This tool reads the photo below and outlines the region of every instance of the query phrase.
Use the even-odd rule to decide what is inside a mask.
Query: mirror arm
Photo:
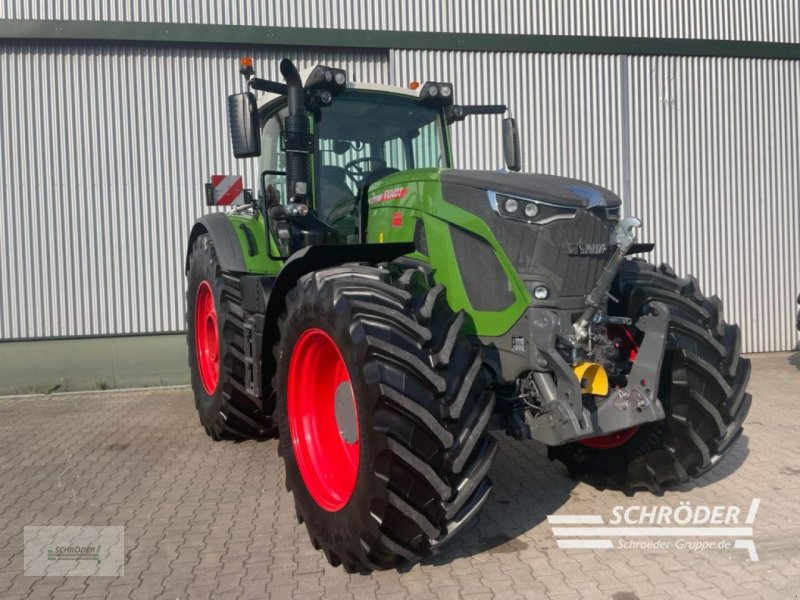
[[[287,95],[287,86],[285,83],[281,83],[254,77],[249,80],[248,85],[255,90],[283,95]]]
[[[446,108],[446,116],[448,123],[464,120],[468,115],[483,115],[504,114],[508,110],[506,105],[455,105]]]

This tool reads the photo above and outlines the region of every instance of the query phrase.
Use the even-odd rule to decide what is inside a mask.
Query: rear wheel
[[[187,314],[189,362],[192,386],[199,418],[206,431],[214,440],[264,437],[270,433],[270,422],[260,403],[246,393],[244,378],[244,338],[239,283],[237,276],[223,272],[219,263],[213,241],[207,234],[202,234],[194,243],[189,259],[187,301]]]
[[[281,452],[286,465],[286,487],[293,492],[298,519],[306,524],[312,542],[334,566],[342,564],[349,573],[396,566],[402,562],[416,562],[435,551],[473,518],[488,496],[491,486],[487,473],[496,452],[496,441],[486,432],[495,397],[487,389],[481,351],[470,344],[463,333],[464,313],[454,314],[447,305],[442,285],[432,285],[427,271],[389,266],[346,265],[305,275],[286,297],[286,311],[279,320],[280,339],[275,349],[277,407]]]
[[[742,425],[751,404],[751,396],[745,392],[750,373],[750,361],[740,358],[740,334],[738,326],[724,323],[720,298],[704,296],[694,278],[679,279],[671,268],[665,265],[657,267],[640,260],[627,260],[623,264],[611,294],[621,301],[617,306],[610,300],[610,313],[636,320],[650,301],[664,302],[670,310],[670,323],[658,394],[666,413],[664,421],[645,424],[636,429],[549,448],[549,458],[561,460],[573,475],[599,487],[620,488],[628,494],[643,488],[659,494],[666,487],[683,483],[708,471],[729,451],[742,432]]]

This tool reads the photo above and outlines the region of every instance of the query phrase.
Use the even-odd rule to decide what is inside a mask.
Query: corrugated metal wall
[[[355,80],[406,84],[413,79],[453,80],[459,102],[507,102],[520,122],[526,170],[567,175],[595,182],[619,192],[628,211],[644,218],[644,238],[658,243],[655,256],[699,277],[706,291],[723,297],[729,319],[742,324],[746,351],[788,350],[795,345],[793,297],[800,289],[800,139],[800,61],[694,58],[402,51],[352,53],[303,51],[251,49],[262,75],[277,77],[277,59],[289,54],[302,65],[320,62],[343,64]],[[183,244],[192,221],[203,212],[202,182],[213,172],[240,172],[254,182],[252,166],[231,159],[224,110],[224,95],[242,86],[233,62],[247,49],[152,48],[142,45],[0,45],[0,175],[4,201],[0,219],[0,339],[179,331],[183,329]],[[482,11],[458,0],[366,3],[326,0],[291,2],[173,3],[34,2],[0,0],[0,18],[59,18],[293,25],[419,30],[704,37],[799,42],[798,2],[741,3],[683,2],[496,3]],[[498,117],[480,117],[456,125],[454,136],[459,166],[496,168],[502,165]]]
[[[402,86],[413,80],[451,81],[454,85],[456,102],[467,104],[506,103],[519,123],[525,144],[523,171],[565,174],[594,182],[614,190],[622,190],[624,170],[622,139],[622,104],[620,95],[619,57],[607,56],[516,53],[399,51],[392,51],[391,62],[395,80]],[[460,168],[500,168],[504,166],[501,143],[501,116],[469,117],[452,128],[456,166]]]
[[[800,288],[800,62],[744,59],[636,57],[630,59],[629,86],[631,167],[630,204],[633,212],[645,218],[645,237],[657,243],[656,259],[672,262],[678,272],[696,274],[706,292],[716,293],[724,300],[727,318],[742,325],[746,351],[791,350],[799,338],[794,328],[795,300]]]
[[[724,301],[728,320],[742,324],[746,351],[789,350],[796,344],[793,299],[800,290],[800,139],[800,61],[695,58],[393,51],[391,61],[397,82],[430,79],[453,81],[459,103],[506,102],[519,121],[523,143],[524,170],[563,175],[595,182],[619,193],[624,198],[626,212],[643,218],[642,239],[658,244],[652,260],[670,262],[680,274],[694,273],[706,293],[719,295]],[[502,165],[499,117],[477,117],[453,126],[458,167],[495,167]]]
[[[351,28],[414,31],[466,32],[702,38],[786,42],[800,42],[800,6],[796,0],[771,0],[763,2],[704,0],[574,0],[542,1],[518,0],[485,2],[410,0],[242,0],[193,0],[186,2],[102,0],[1,0],[0,18],[135,21],[256,25],[270,26]]]
[[[202,185],[211,173],[243,173],[249,182],[255,181],[254,165],[232,159],[228,136],[224,97],[243,85],[235,67],[243,50],[93,46],[0,45],[0,181],[3,209],[0,215],[0,304],[0,339],[162,332],[184,330],[184,244],[193,220],[206,211]],[[322,62],[344,65],[353,76],[363,80],[388,81],[386,53],[299,52],[292,48],[291,55],[301,67]],[[277,63],[289,51],[250,49],[263,76],[278,78]]]

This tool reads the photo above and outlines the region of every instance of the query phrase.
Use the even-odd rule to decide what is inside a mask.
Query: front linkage
[[[549,445],[556,445],[615,432],[665,418],[664,410],[656,394],[664,352],[669,321],[669,309],[663,303],[655,302],[647,306],[646,314],[640,316],[635,325],[644,336],[626,385],[608,393],[606,375],[601,366],[589,369],[584,360],[576,360],[578,356],[590,356],[592,352],[591,339],[591,325],[601,323],[629,325],[632,319],[610,317],[600,312],[627,253],[635,241],[635,228],[641,226],[638,219],[626,218],[616,226],[612,238],[617,247],[596,285],[587,298],[587,308],[573,327],[572,335],[560,335],[561,324],[558,314],[552,310],[531,308],[530,335],[530,380],[522,385],[536,395],[536,411],[525,411],[525,430],[530,437]],[[587,380],[580,381],[576,372],[603,378],[603,383],[592,388]],[[582,398],[587,391],[597,391],[595,406],[587,407]],[[564,349],[572,356],[575,366],[571,367],[562,355]]]

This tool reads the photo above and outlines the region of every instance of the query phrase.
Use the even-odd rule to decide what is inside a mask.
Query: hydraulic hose
[[[587,297],[587,307],[573,327],[574,332],[578,341],[584,341],[588,336],[588,327],[601,305],[613,282],[628,251],[635,241],[636,237],[636,228],[641,227],[641,221],[634,217],[626,217],[616,226],[612,235],[612,243],[616,244],[616,249],[609,263],[604,270],[595,286]]]

